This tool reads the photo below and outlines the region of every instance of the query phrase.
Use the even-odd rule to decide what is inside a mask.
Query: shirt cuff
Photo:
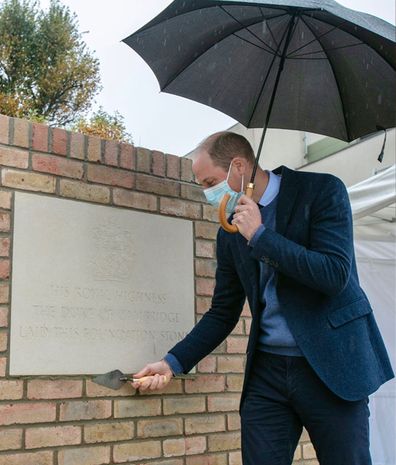
[[[254,247],[258,240],[260,236],[261,236],[265,229],[265,227],[262,223],[258,228],[251,240],[250,240],[248,244],[250,247]]]
[[[168,364],[170,368],[174,375],[182,374],[184,370],[178,359],[172,354],[171,353],[167,353],[164,358],[164,359]]]

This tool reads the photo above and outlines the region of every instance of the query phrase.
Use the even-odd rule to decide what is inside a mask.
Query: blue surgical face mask
[[[226,180],[225,180],[210,188],[204,189],[204,194],[207,200],[211,205],[215,206],[219,206],[225,194],[229,193],[230,198],[227,204],[226,213],[230,214],[233,212],[240,198],[243,194],[244,177],[242,175],[241,186],[241,192],[236,192],[229,187],[228,181],[232,165],[232,161],[231,163],[228,172]]]

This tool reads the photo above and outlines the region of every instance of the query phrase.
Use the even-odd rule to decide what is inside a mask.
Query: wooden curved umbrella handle
[[[225,231],[233,234],[238,232],[238,226],[229,224],[227,220],[226,211],[227,204],[230,198],[230,194],[226,193],[224,196],[220,204],[218,213],[219,215],[219,220],[222,227]],[[252,198],[254,187],[254,183],[249,183],[246,189],[246,195],[250,198]]]

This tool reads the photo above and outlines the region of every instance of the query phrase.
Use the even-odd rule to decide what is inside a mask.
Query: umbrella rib
[[[254,37],[264,45],[268,47],[273,53],[276,53],[276,50],[274,49],[265,42],[256,34],[252,32],[249,28],[252,25],[246,26],[245,26],[236,18],[222,6],[219,7],[223,11],[228,15],[236,22],[245,29]],[[283,13],[274,17],[266,18],[262,16],[262,18],[266,19],[266,20],[284,16],[288,14],[287,13]],[[260,10],[261,14],[262,14],[261,8]]]
[[[313,31],[311,27],[309,27],[310,31],[311,31],[315,38],[307,43],[290,52],[288,56],[292,55],[296,52],[304,48],[317,41],[318,43],[319,41],[319,39],[328,34],[339,28],[339,26],[336,26],[331,29],[327,31],[319,36],[316,36]],[[304,22],[308,27],[308,25],[305,20]],[[348,21],[344,21],[341,25],[347,22]],[[303,16],[301,16],[302,18],[303,20]]]
[[[346,118],[344,102],[342,98],[341,88],[340,87],[334,68],[333,64],[330,58],[331,57],[328,57],[328,61],[332,71],[337,88],[339,93],[342,110],[342,112],[344,120],[344,124],[348,141],[351,141],[351,136],[349,128],[347,122]],[[311,27],[305,20],[303,16],[302,15],[301,19],[311,32],[317,39],[318,42],[324,51],[324,49],[322,43],[320,40],[320,37],[317,37]]]
[[[239,39],[243,41],[264,51],[272,55],[275,55],[276,53],[275,51],[269,50],[258,45],[253,42],[249,41],[249,40],[239,36],[237,33],[233,33],[232,35],[233,35]]]
[[[246,127],[249,127],[253,118],[255,112],[257,108],[259,102],[264,90],[265,86],[267,82],[273,66],[276,58],[279,54],[280,48],[283,41],[284,40],[289,29],[289,27],[286,27],[284,32],[279,43],[278,48],[275,55],[274,53],[274,55],[268,70],[261,89],[260,92],[253,109],[247,125]]]
[[[267,24],[268,30],[269,30],[273,40],[277,48],[279,46],[271,28],[270,28],[269,24]],[[273,19],[272,17],[270,18],[266,18],[262,10],[262,7],[260,7],[260,11],[262,16],[262,19],[266,21],[269,19]]]
[[[161,87],[161,91],[163,91],[180,75],[190,66],[191,66],[192,62],[187,63],[184,67],[168,80],[165,85]],[[213,43],[208,47],[197,55],[198,56],[194,57],[194,61],[195,61],[202,56],[209,50],[214,46],[218,44],[229,37],[229,35],[227,35],[219,40],[213,44]],[[234,35],[241,30],[246,28],[246,26],[242,25],[242,26],[230,35]],[[276,17],[284,16],[284,14],[280,15]]]
[[[312,55],[332,51],[348,48],[357,46],[366,45],[362,42],[359,42],[361,43],[347,45],[328,49],[323,49],[319,51],[309,52],[292,56],[288,56],[289,59],[291,59],[303,57],[308,55]]]

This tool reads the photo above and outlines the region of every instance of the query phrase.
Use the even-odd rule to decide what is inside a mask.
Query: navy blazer
[[[274,171],[282,176],[277,206],[276,231],[265,229],[253,248],[241,234],[229,234],[220,228],[217,238],[217,259],[216,282],[211,308],[187,336],[169,351],[177,357],[186,373],[222,342],[237,324],[246,296],[252,313],[252,322],[248,345],[245,375],[245,385],[249,374],[259,334],[262,305],[259,299],[259,260],[263,261],[277,270],[277,295],[289,327],[300,349],[316,373],[334,394],[346,400],[359,400],[374,392],[381,384],[393,377],[393,372],[369,302],[359,284],[354,255],[352,219],[348,195],[344,184],[333,175],[292,171],[284,166]]]

